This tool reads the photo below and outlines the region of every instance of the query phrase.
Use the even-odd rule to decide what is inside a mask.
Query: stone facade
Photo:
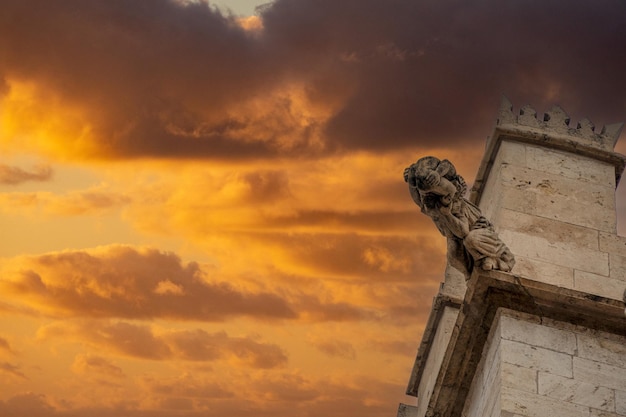
[[[491,330],[483,357],[478,366],[462,415],[466,417],[525,416],[576,417],[588,417],[595,416],[614,417],[626,415],[622,399],[626,393],[626,337],[594,330],[554,320],[543,320],[538,316],[518,313],[507,309],[501,309]]]
[[[510,103],[504,99],[469,199],[492,223],[515,257],[516,263],[511,272],[474,270],[466,284],[449,266],[441,293],[436,297],[406,393],[418,397],[417,406],[401,405],[398,415],[417,417],[477,417],[560,416],[611,417],[626,416],[626,321],[624,299],[626,287],[626,238],[616,234],[615,190],[624,169],[626,157],[612,152],[622,125],[605,126],[597,132],[589,120],[582,120],[574,128],[563,109],[554,107],[540,119],[528,105],[515,114]]]

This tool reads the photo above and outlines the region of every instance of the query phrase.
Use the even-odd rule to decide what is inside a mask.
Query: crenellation
[[[520,109],[519,115],[517,120],[519,124],[520,124],[537,128],[541,128],[541,123],[537,118],[537,114],[536,110],[529,105],[526,105]]]
[[[555,104],[548,112],[544,113],[543,121],[545,122],[547,127],[557,130],[567,132],[571,120],[569,115],[559,106]]]
[[[507,98],[503,97],[497,119],[497,126],[502,128],[508,126],[517,131],[526,131],[532,134],[539,134],[543,131],[546,134],[558,135],[568,139],[573,142],[607,151],[612,151],[623,127],[623,123],[604,125],[599,134],[596,132],[595,125],[587,118],[582,119],[572,128],[571,123],[571,118],[560,106],[556,105],[546,112],[541,120],[537,116],[537,111],[528,104],[519,109],[519,115],[515,115],[512,104]]]
[[[621,134],[624,125],[623,121],[622,123],[616,123],[609,125],[604,125],[601,131],[601,135],[609,140],[612,146],[611,149],[613,149],[615,145]]]

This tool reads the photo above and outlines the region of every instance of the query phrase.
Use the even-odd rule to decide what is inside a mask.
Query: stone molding
[[[426,363],[441,318],[446,307],[451,307],[459,309],[463,300],[439,293],[433,300],[432,308],[423,335],[417,354],[411,374],[406,393],[408,395],[417,397],[418,393],[418,386],[423,374]]]
[[[437,378],[434,391],[430,397],[426,417],[460,417],[490,330],[499,309],[504,308],[585,327],[619,335],[626,336],[626,318],[624,314],[624,302],[532,280],[509,273],[476,270],[468,282],[468,288]]]

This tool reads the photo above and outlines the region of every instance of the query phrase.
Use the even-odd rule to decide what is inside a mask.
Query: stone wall
[[[592,330],[570,324],[508,310],[500,310],[484,349],[484,354],[474,377],[463,414],[466,417],[489,417],[493,416],[514,417],[522,416],[579,417],[611,417],[626,416],[626,337]]]
[[[615,168],[611,164],[573,153],[543,148],[537,145],[504,139],[502,142],[480,202],[480,207],[487,217],[492,219],[501,237],[515,255],[517,263],[513,271],[515,274],[559,286],[620,300],[626,288],[626,238],[616,236],[615,191]]]

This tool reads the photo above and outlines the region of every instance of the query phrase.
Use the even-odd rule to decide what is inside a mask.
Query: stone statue
[[[422,212],[431,218],[440,232],[448,239],[448,260],[452,266],[463,272],[468,280],[475,265],[485,270],[499,270],[507,272],[511,270],[515,263],[514,257],[506,245],[501,241],[490,222],[482,214],[479,208],[463,197],[467,189],[466,183],[449,161],[429,156],[420,159],[404,170],[404,180],[408,183],[411,196]]]

